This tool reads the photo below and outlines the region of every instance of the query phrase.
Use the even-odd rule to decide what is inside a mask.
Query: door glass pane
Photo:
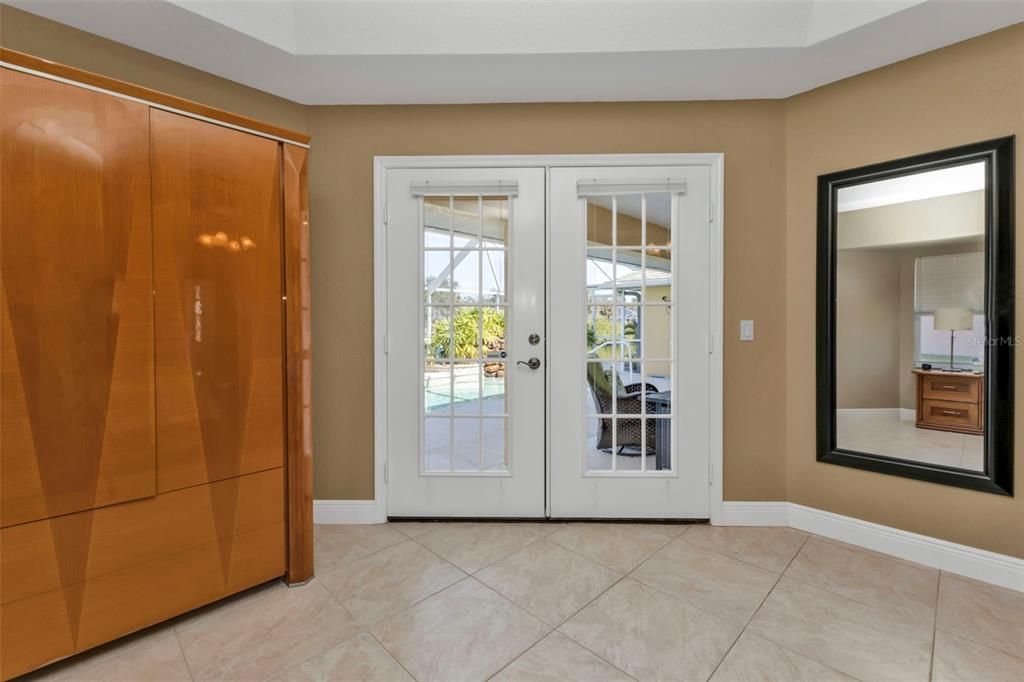
[[[506,378],[507,364],[503,362],[490,362],[483,365],[482,388],[482,413],[486,416],[504,416],[506,412]]]
[[[478,302],[481,283],[480,270],[480,261],[481,253],[479,249],[467,246],[455,248],[453,255],[453,275],[456,303],[470,304]]]
[[[479,415],[481,410],[480,402],[482,366],[474,361],[473,363],[458,363],[454,365],[453,398],[453,407],[455,415],[464,416],[472,416]]]
[[[442,251],[428,250],[424,252],[424,302],[431,304],[446,304],[451,302],[452,293],[451,280],[451,250],[446,248]]]
[[[643,195],[635,194],[628,195],[618,195],[614,197],[615,211],[615,245],[622,247],[634,246],[639,247],[643,245],[643,224],[642,220],[643,202]]]
[[[424,220],[423,328],[424,332],[423,409],[424,456],[423,473],[492,473],[508,471],[507,351],[506,340],[509,203],[506,197],[452,196],[424,198]]]
[[[587,418],[587,459],[586,466],[588,471],[612,471],[612,432],[614,420],[610,418],[592,416]]]
[[[481,439],[482,445],[483,471],[496,472],[508,471],[506,458],[507,454],[506,446],[507,436],[507,420],[500,418],[486,418],[481,421]]]
[[[425,357],[429,359],[450,359],[454,357],[451,344],[452,334],[452,310],[451,306],[435,305],[424,307],[424,341]]]
[[[586,204],[586,231],[587,245],[592,247],[611,246],[613,242],[613,235],[612,202],[610,197],[595,197],[588,200]]]
[[[589,246],[586,267],[587,436],[587,470],[593,472],[647,472],[672,471],[667,428],[671,418],[672,334],[673,322],[672,301],[671,194],[629,195],[591,199],[588,203],[587,237]]]
[[[647,249],[644,255],[645,261],[644,276],[645,288],[643,297],[644,303],[667,304],[671,302],[670,294],[671,276],[671,251],[667,249]]]
[[[461,247],[478,248],[480,235],[480,197],[452,197],[453,210],[452,215],[453,245],[457,252]]]
[[[589,249],[586,269],[587,285],[587,298],[589,304],[607,304],[612,302],[614,298],[614,274],[613,253],[611,249]]]
[[[651,247],[666,247],[671,246],[671,193],[650,193],[645,196],[645,215],[646,219],[644,245]]]
[[[666,360],[666,365],[672,354],[672,337],[671,332],[672,312],[670,307],[665,305],[648,305],[641,308],[640,315],[640,322],[642,341],[642,353],[644,358],[648,360]]]
[[[587,306],[586,335],[587,351],[589,359],[612,359],[615,355],[615,342],[616,338],[615,327],[615,307],[610,305],[604,306]]]
[[[446,472],[451,470],[451,426],[452,420],[448,418],[425,418],[424,439],[425,471]]]
[[[482,252],[482,287],[481,291],[482,301],[487,304],[504,304],[506,300],[506,282],[505,251],[487,250]]]
[[[424,230],[424,244],[426,248],[449,248],[451,240],[451,233],[452,213],[450,203],[450,197],[429,196],[424,198],[423,218]]]
[[[482,203],[482,236],[484,248],[502,248],[506,247],[509,220],[508,199],[504,197],[484,197]]]
[[[652,458],[654,466],[653,471],[671,471],[673,467],[673,449],[671,435],[671,418],[657,416],[647,420],[647,432],[649,440],[653,435],[654,442],[649,447],[649,452],[653,453],[647,457],[647,470],[651,470]]]
[[[617,306],[618,318],[615,327],[618,354],[618,358],[632,361],[640,359],[640,348],[642,340],[640,334],[641,322],[640,315],[641,307],[634,305],[630,306]]]
[[[587,415],[608,414],[614,414],[614,392],[613,388],[614,384],[613,372],[609,364],[597,361],[586,362],[586,379],[588,388]]]
[[[642,249],[620,249],[616,251],[615,276],[615,298],[618,303],[637,303],[642,301],[644,288],[645,272],[643,259],[644,253]]]
[[[453,423],[453,467],[456,472],[481,472],[481,441],[480,420],[476,418],[454,418]]]
[[[432,358],[427,358],[424,374],[424,409],[428,417],[450,414],[452,405],[453,391],[453,382],[452,367],[451,363],[437,362]]]

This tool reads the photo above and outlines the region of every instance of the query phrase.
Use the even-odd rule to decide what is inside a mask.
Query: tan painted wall
[[[1001,135],[1023,132],[1024,25],[1019,25],[787,100],[700,103],[606,103],[409,107],[305,107],[0,5],[0,44],[162,90],[313,134],[311,174],[314,326],[316,497],[359,500],[372,497],[372,157],[376,154],[483,154],[643,152],[724,152],[726,156],[725,415],[725,497],[730,500],[787,500],[1024,557],[1024,492],[1014,500],[816,463],[814,459],[814,182],[816,174]],[[739,318],[757,320],[757,341],[740,344],[737,331]],[[1017,487],[1024,490],[1024,466],[1018,457]],[[1018,187],[1024,172],[1018,155]]]
[[[1010,134],[1024,135],[1024,25],[1018,25],[806,93],[787,100],[786,135],[787,181],[786,278],[786,331],[787,436],[785,450],[788,498],[793,502],[1020,557],[1024,555],[1024,462],[1016,448],[1015,499],[820,463],[815,460],[815,356],[815,179],[819,174]],[[1018,145],[1016,176],[1018,198],[1021,194],[1024,160]],[[1023,201],[1017,201],[1016,225],[1024,226]],[[1024,278],[1017,277],[1017,301],[1024,301]],[[1020,434],[1024,413],[1018,406],[1015,427]],[[1024,367],[1018,362],[1016,384],[1022,386]],[[1018,263],[1024,250],[1024,244],[1018,239]]]
[[[107,39],[72,28],[0,3],[0,46],[147,87],[301,132],[305,131],[305,107],[301,105]]]
[[[778,266],[784,259],[784,217],[783,102],[748,101],[715,103],[613,103],[372,107],[311,107],[307,116],[315,150],[311,157],[311,195],[315,349],[315,362],[314,403],[332,409],[331,418],[323,418],[325,407],[318,408],[315,430],[317,498],[363,499],[372,497],[372,160],[374,155],[678,152],[725,152],[726,272],[725,299],[725,493],[730,500],[784,500],[784,469],[781,465],[785,411],[779,388],[784,385],[784,274]],[[758,319],[758,342],[740,344],[735,330],[741,317]]]
[[[900,262],[896,253],[883,250],[840,250],[837,259],[836,333],[837,339],[836,395],[838,409],[896,408],[899,400],[900,280]]]

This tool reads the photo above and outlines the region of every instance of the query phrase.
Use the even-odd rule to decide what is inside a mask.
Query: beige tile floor
[[[1024,681],[1024,595],[790,529],[624,524],[396,523],[381,526],[317,526],[317,579],[292,589],[277,581],[39,672],[37,679],[125,681],[252,680],[569,680],[900,680]]]

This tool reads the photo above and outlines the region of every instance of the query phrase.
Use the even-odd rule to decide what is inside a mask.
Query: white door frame
[[[711,353],[709,441],[709,493],[710,521],[714,524],[721,520],[723,496],[723,393],[724,227],[724,153],[671,153],[663,154],[527,155],[463,156],[374,156],[373,230],[374,256],[374,498],[372,519],[383,523],[387,516],[388,411],[388,366],[386,354],[387,320],[387,263],[385,214],[387,209],[385,192],[387,171],[394,169],[411,169],[529,167],[549,169],[553,167],[620,166],[704,166],[710,168],[711,186],[709,209],[711,274],[709,291],[711,318],[709,349]],[[551,490],[546,490],[549,501]]]

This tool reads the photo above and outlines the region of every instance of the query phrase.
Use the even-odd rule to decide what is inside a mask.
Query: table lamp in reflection
[[[954,341],[955,331],[971,330],[973,327],[973,315],[970,310],[961,308],[944,308],[935,310],[934,319],[934,329],[940,331],[950,331],[950,371],[955,371],[954,364]]]

